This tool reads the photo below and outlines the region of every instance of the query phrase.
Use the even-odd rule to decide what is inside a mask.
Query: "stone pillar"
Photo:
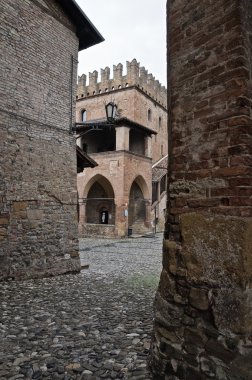
[[[150,136],[146,136],[145,139],[145,154],[146,156],[151,158],[152,156],[152,140]]]
[[[151,204],[152,204],[151,200],[146,199],[145,202],[146,215],[145,216],[145,225],[146,227],[151,229],[152,225],[151,220]]]
[[[121,150],[129,151],[129,133],[130,129],[127,127],[121,126],[115,128],[116,132],[116,151]]]
[[[79,235],[82,236],[84,232],[86,220],[86,209],[87,199],[80,198],[79,201],[79,223],[78,227],[79,231]]]
[[[119,198],[117,199],[116,210],[115,223],[117,232],[117,236],[121,237],[125,237],[128,236],[128,201],[125,201]]]
[[[251,115],[252,93],[251,89],[252,67],[252,2],[247,0],[213,1],[176,0],[168,2],[168,40],[169,126],[168,215],[166,223],[163,250],[163,268],[155,302],[155,321],[150,364],[156,380],[203,380],[207,379],[226,380],[250,379],[252,371],[252,195],[252,158],[251,141],[252,119]]]

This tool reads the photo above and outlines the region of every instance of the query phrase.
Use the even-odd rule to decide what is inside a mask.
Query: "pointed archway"
[[[136,177],[131,186],[129,195],[128,222],[129,229],[133,231],[133,233],[141,233],[145,232],[149,230],[149,221],[150,217],[149,212],[150,212],[149,201],[149,194],[147,185],[142,176]]]
[[[99,224],[115,224],[115,215],[114,192],[112,186],[108,180],[104,177],[100,175],[101,176],[95,176],[92,180],[92,182],[88,183],[86,189],[86,223]]]

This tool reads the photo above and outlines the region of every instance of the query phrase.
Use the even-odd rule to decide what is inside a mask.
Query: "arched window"
[[[159,129],[161,128],[162,124],[162,119],[160,116],[159,119],[158,123]]]
[[[148,109],[148,121],[151,121],[152,119],[152,114],[151,109]]]
[[[84,122],[86,121],[86,110],[85,109],[81,111],[81,121]]]

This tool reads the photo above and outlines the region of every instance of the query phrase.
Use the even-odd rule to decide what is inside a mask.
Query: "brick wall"
[[[176,1],[168,1],[168,32],[169,62],[168,68],[170,88],[169,102],[171,111],[169,117],[170,155],[168,216],[163,249],[163,268],[155,302],[155,323],[151,354],[151,365],[156,379],[193,379],[202,380],[210,378],[231,380],[251,378],[252,369],[251,333],[252,329],[251,295],[252,261],[252,170],[251,129],[252,125],[251,102],[251,25],[252,9],[250,1],[220,0],[212,2],[204,0]]]
[[[86,97],[82,99],[78,99],[76,105],[76,120],[81,122],[81,112],[84,108],[87,112],[87,121],[106,117],[104,104],[111,101],[111,97],[118,106],[118,110],[120,111],[120,116],[128,118],[158,132],[157,136],[152,136],[152,152],[153,162],[156,162],[161,156],[161,145],[163,145],[163,155],[167,155],[167,113],[166,108],[157,103],[149,96],[140,91],[139,89],[131,87],[99,95]],[[148,109],[150,109],[152,113],[151,120],[148,120]],[[161,118],[161,123],[159,126],[159,118]]]
[[[84,74],[79,77],[78,83],[77,94],[78,98],[101,94],[112,91],[129,87],[136,86],[152,98],[166,108],[167,100],[167,91],[165,87],[150,73],[144,67],[140,67],[140,64],[134,58],[131,62],[126,62],[127,70],[126,75],[123,75],[123,66],[120,62],[118,65],[113,65],[113,77],[110,76],[110,68],[101,69],[101,79],[98,83],[98,73],[96,70],[89,74],[89,83],[87,86],[87,76]]]
[[[17,278],[50,275],[79,270],[80,266],[78,254],[76,204],[77,199],[76,182],[76,164],[75,141],[69,133],[75,111],[72,102],[76,89],[71,82],[75,83],[78,48],[78,41],[72,24],[54,1],[49,5],[28,0],[17,2],[13,0],[3,3],[1,17],[3,49],[2,61],[3,79],[0,85],[2,95],[1,100],[1,170],[0,185],[1,190],[0,219],[0,239],[1,243],[0,264],[0,278],[12,277]]]
[[[115,219],[113,215],[113,220],[115,220],[116,228],[114,229],[110,228],[106,230],[104,226],[85,227],[86,217],[85,213],[80,220],[80,232],[81,236],[87,236],[84,234],[96,231],[97,234],[103,231],[107,231],[110,235],[119,237],[123,236],[127,236],[128,220],[124,213],[129,204],[129,198],[131,187],[135,179],[138,177],[141,190],[145,199],[151,201],[151,159],[126,152],[119,151],[115,152],[107,152],[90,155],[99,165],[92,169],[87,168],[84,173],[78,174],[77,180],[79,199],[86,199],[90,188],[93,183],[99,180],[103,179],[104,189],[109,189],[108,194],[108,198],[114,197],[115,207]],[[146,220],[147,227],[150,229],[150,220]],[[148,211],[148,216],[150,219],[150,211]]]
[[[171,80],[173,85],[172,98],[172,138],[173,142],[171,192],[172,197],[171,206],[171,215],[187,211],[204,210],[220,214],[252,216],[251,191],[252,187],[251,178],[252,174],[251,163],[251,95],[248,88],[248,81],[251,75],[251,63],[248,50],[242,37],[243,29],[240,19],[242,10],[239,6],[236,10],[233,2],[216,1],[214,5],[210,5],[206,2],[204,10],[190,1],[184,8],[174,5],[171,14],[171,18],[174,24],[178,25],[177,29],[172,28],[170,38],[171,43],[170,50],[172,62],[172,69]],[[183,66],[179,63],[183,58]]]

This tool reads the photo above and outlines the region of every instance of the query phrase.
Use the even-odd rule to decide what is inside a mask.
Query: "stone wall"
[[[25,0],[21,3],[11,0],[2,4],[1,23],[1,37],[3,42],[2,61],[1,102],[0,109],[1,113],[0,140],[1,144],[0,207],[0,241],[1,245],[0,262],[0,278],[25,278],[63,273],[69,271],[78,271],[80,267],[78,252],[76,203],[77,204],[75,139],[69,133],[75,115],[74,102],[76,87],[71,85],[75,83],[78,48],[78,40],[73,26],[56,2],[49,2]]]
[[[168,213],[163,250],[163,268],[155,302],[155,322],[150,364],[156,379],[175,380],[189,379],[200,380],[212,378],[220,380],[247,380],[251,378],[252,368],[252,289],[252,169],[251,130],[252,124],[251,103],[252,99],[251,82],[252,76],[251,53],[251,23],[252,11],[251,2],[245,0],[239,1],[176,0],[168,2],[168,37],[169,55],[168,78],[170,86],[169,102],[171,111],[169,118],[169,163],[170,167],[168,189],[169,194]]]

